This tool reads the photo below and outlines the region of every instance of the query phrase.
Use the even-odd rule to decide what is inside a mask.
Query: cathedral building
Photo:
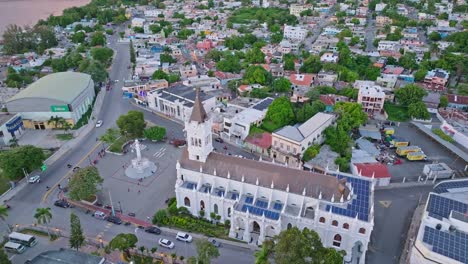
[[[220,217],[221,222],[230,221],[230,237],[260,246],[266,239],[271,239],[283,230],[296,226],[300,229],[308,228],[318,233],[324,246],[346,251],[345,263],[363,264],[374,223],[373,195],[374,185],[371,180],[339,172],[328,172],[324,175],[290,168],[271,162],[241,158],[213,151],[211,130],[212,122],[206,112],[200,99],[197,94],[190,118],[185,123],[187,146],[177,164],[177,178],[175,189],[178,207],[186,207],[194,216],[203,216],[208,219],[214,214]]]

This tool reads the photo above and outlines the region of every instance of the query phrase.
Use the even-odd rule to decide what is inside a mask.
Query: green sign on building
[[[51,107],[51,111],[54,112],[69,112],[69,108],[68,105],[52,105]]]

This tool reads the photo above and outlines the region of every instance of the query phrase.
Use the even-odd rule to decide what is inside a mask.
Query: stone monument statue
[[[136,153],[136,158],[131,160],[131,166],[130,166],[125,170],[125,174],[130,178],[139,179],[151,176],[155,173],[157,168],[155,164],[144,157],[142,157],[141,152],[141,146],[139,140],[137,139],[134,144],[134,148]]]

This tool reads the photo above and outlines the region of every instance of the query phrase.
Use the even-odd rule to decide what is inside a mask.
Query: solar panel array
[[[457,188],[467,188],[468,186],[468,180],[459,181],[457,180],[455,181],[449,181],[438,184],[434,189],[434,192],[439,193],[443,193],[447,192],[448,189]]]
[[[273,101],[273,99],[269,98],[267,98],[253,106],[253,108],[257,110],[262,111],[268,108],[268,107]]]
[[[250,204],[252,204],[254,199],[254,198],[249,196],[245,198],[245,203]]]
[[[195,183],[190,182],[186,182],[186,188],[188,189],[192,189],[196,188],[197,184]]]
[[[283,204],[278,202],[274,202],[273,207],[273,209],[280,211],[282,210]]]
[[[365,221],[369,221],[369,217],[370,205],[369,201],[370,195],[370,181],[355,178],[338,174],[339,175],[333,174],[339,179],[347,178],[346,179],[351,185],[356,196],[351,203],[344,208],[335,206],[327,205],[326,209],[327,211],[331,209],[333,213],[355,218],[357,214],[359,220]]]
[[[258,216],[262,216],[264,213],[265,215],[265,217],[274,220],[278,220],[280,216],[280,213],[252,206],[248,205],[243,205],[242,207],[242,211],[245,212],[246,212],[248,208],[249,212],[250,213]]]
[[[468,204],[437,195],[438,194],[430,194],[429,201],[427,206],[427,210],[430,216],[436,218],[440,220],[443,218],[449,218],[450,212],[453,210],[462,213],[468,212]]]
[[[457,231],[450,232],[442,231],[426,226],[425,225],[423,240],[426,244],[432,245],[432,251],[455,260],[459,261],[463,263],[468,263],[468,234]]]
[[[266,201],[257,199],[255,203],[255,206],[263,208],[267,208],[268,206],[268,202]]]

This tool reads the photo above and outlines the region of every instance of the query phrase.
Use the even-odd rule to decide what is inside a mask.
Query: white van
[[[100,219],[104,220],[106,218],[106,214],[104,212],[100,211],[96,211],[93,215],[94,217]]]
[[[22,253],[26,250],[25,246],[22,245],[17,243],[11,242],[7,242],[4,247],[7,252],[9,252],[17,254],[21,254]]]

